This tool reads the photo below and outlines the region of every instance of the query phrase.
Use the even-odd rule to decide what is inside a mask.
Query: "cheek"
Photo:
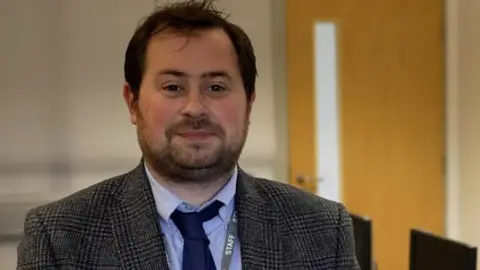
[[[165,129],[172,121],[174,114],[175,116],[174,107],[172,104],[165,104],[164,100],[145,97],[143,101],[140,106],[144,120],[144,123],[146,126],[155,137],[157,137],[163,134]]]
[[[242,132],[244,128],[246,120],[247,122],[246,115],[246,108],[245,110],[246,105],[239,104],[238,102],[225,102],[217,106],[215,113],[217,118],[225,130],[228,136],[236,135]]]

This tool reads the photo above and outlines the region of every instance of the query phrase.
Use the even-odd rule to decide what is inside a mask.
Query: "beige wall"
[[[457,109],[459,134],[458,132],[460,177],[459,186],[460,195],[459,198],[459,210],[460,216],[459,221],[460,239],[476,245],[480,247],[480,32],[478,28],[480,24],[480,1],[476,0],[463,0],[459,2],[458,16],[458,89],[458,104]]]
[[[448,236],[458,239],[460,230],[459,225],[460,212],[459,201],[460,192],[459,188],[460,182],[459,120],[458,104],[459,106],[458,93],[459,91],[458,86],[459,82],[458,78],[459,66],[458,55],[459,51],[458,24],[458,1],[445,1],[446,7],[446,33],[445,37],[446,47],[446,91],[445,95],[446,101],[446,154],[447,158],[446,183],[446,227]]]
[[[106,0],[63,1],[49,0],[43,1],[9,0],[2,3],[2,9],[6,11],[0,22],[11,38],[2,43],[0,74],[4,91],[0,109],[0,121],[5,128],[0,135],[0,168],[6,168],[0,175],[0,201],[47,199],[64,195],[130,169],[138,163],[140,154],[136,141],[134,127],[130,125],[126,107],[121,96],[121,88],[123,80],[123,54],[129,38],[140,19],[153,9],[155,3],[168,2],[149,0],[124,1]],[[256,50],[259,75],[257,86],[257,100],[254,106],[250,133],[240,161],[243,168],[258,176],[283,180],[286,171],[284,146],[285,132],[278,132],[284,123],[285,108],[274,104],[282,97],[283,76],[279,74],[284,66],[281,40],[283,32],[281,10],[283,1],[223,0],[218,3],[231,13],[231,19],[243,27],[250,36]],[[72,166],[70,175],[52,178],[49,166],[53,161],[68,161]]]
[[[447,1],[447,89],[446,93],[447,101],[447,154],[448,158],[447,169],[447,222],[448,236],[480,247],[480,166],[478,166],[480,159],[480,76],[480,32],[477,28],[480,23],[480,2],[476,0],[452,1]]]
[[[2,39],[0,54],[0,80],[2,84],[2,98],[0,102],[0,121],[2,128],[0,135],[0,234],[21,232],[24,210],[7,223],[2,222],[5,203],[30,201],[34,204],[41,201],[55,199],[119,173],[127,171],[140,160],[134,129],[129,123],[128,113],[121,96],[123,54],[129,38],[139,20],[153,9],[155,2],[160,3],[168,1],[142,0],[128,1],[106,0],[59,1],[8,0],[0,2],[0,28],[10,39]],[[285,114],[284,106],[277,106],[284,96],[284,77],[281,73],[284,69],[282,0],[224,0],[219,2],[231,15],[231,19],[242,26],[252,39],[258,59],[259,76],[257,86],[257,99],[254,109],[250,133],[240,163],[248,171],[259,176],[283,180],[286,173]],[[15,262],[15,243],[0,245],[0,269],[13,269]],[[48,168],[50,162],[58,160],[69,161],[73,166],[71,175],[52,177]]]

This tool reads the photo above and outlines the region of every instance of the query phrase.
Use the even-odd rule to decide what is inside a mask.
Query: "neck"
[[[196,206],[200,206],[212,199],[223,187],[227,183],[230,178],[230,174],[226,175],[214,180],[203,183],[180,182],[176,181],[172,181],[161,176],[156,173],[151,167],[147,165],[151,174],[157,182],[181,199],[183,201],[189,204]]]

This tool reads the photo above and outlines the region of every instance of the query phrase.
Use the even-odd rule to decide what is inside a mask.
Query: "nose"
[[[192,89],[188,93],[186,97],[186,102],[184,107],[182,111],[183,114],[190,117],[195,118],[203,117],[207,113],[207,109],[204,103],[204,99],[200,93],[200,91],[196,91]]]

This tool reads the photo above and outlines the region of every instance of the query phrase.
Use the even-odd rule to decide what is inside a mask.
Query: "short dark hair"
[[[248,36],[239,26],[227,21],[228,16],[214,7],[213,0],[190,0],[188,1],[170,3],[159,7],[151,14],[138,26],[129,43],[125,53],[124,72],[125,80],[129,85],[136,99],[138,98],[140,87],[145,70],[146,54],[148,43],[153,36],[166,31],[173,31],[188,35],[203,30],[218,28],[223,30],[228,35],[232,42],[238,59],[238,64],[246,93],[247,99],[250,99],[255,90],[255,83],[257,75],[256,58],[252,44]]]

